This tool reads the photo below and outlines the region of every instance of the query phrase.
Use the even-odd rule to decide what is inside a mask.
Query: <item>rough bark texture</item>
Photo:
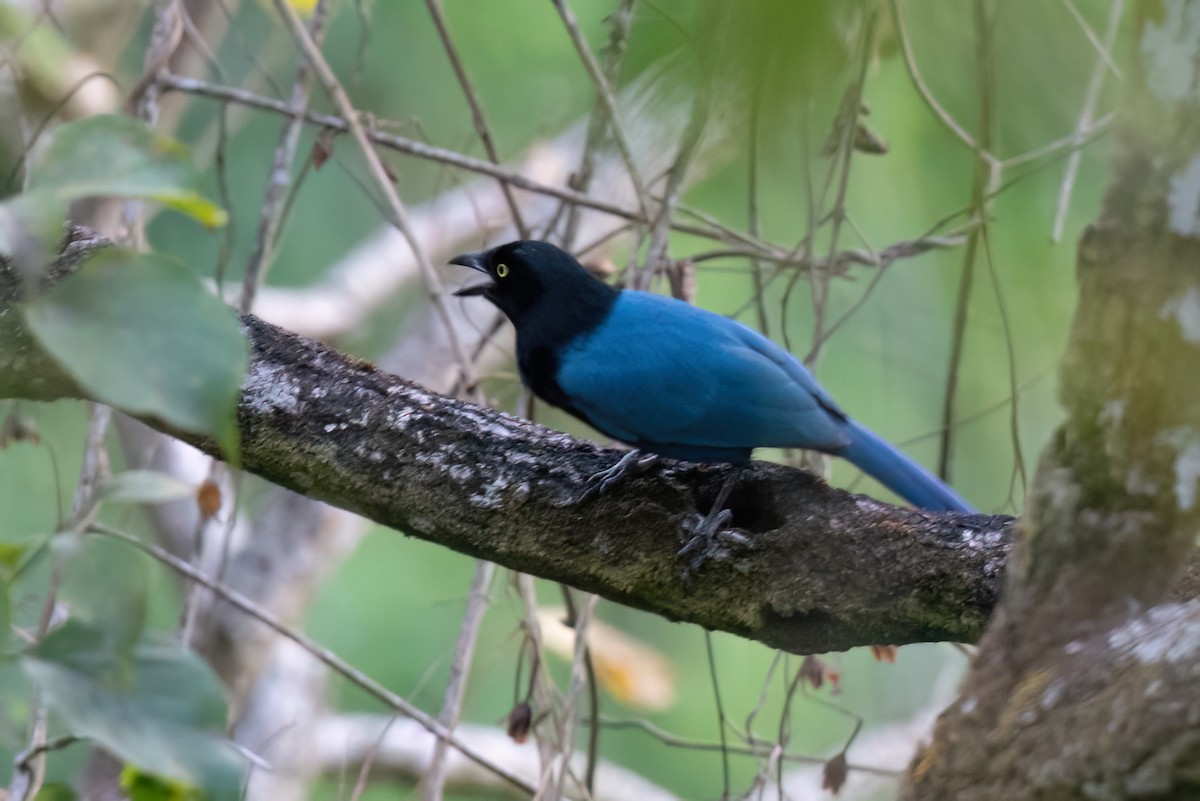
[[[710,508],[725,474],[724,468],[671,462],[628,481],[602,498],[577,502],[588,476],[613,464],[620,454],[482,407],[441,396],[248,315],[243,321],[253,354],[239,409],[244,468],[272,481],[427,540],[528,573],[556,580],[671,618],[737,634],[797,653],[838,650],[864,644],[977,639],[995,603],[1014,521],[1004,516],[933,514],[898,508],[829,487],[808,473],[763,462],[746,468],[730,502],[734,525],[750,537],[751,543],[709,563],[685,581],[678,553],[683,522]],[[37,347],[20,326],[18,283],[12,270],[0,264],[0,396],[50,400],[83,394]],[[80,254],[105,244],[92,233],[76,228],[54,275],[70,273]],[[212,453],[213,444],[180,432],[172,432]]]
[[[1006,580],[1005,598],[980,647],[962,694],[940,720],[933,742],[913,764],[907,795],[910,799],[1200,799],[1200,602],[1187,599],[1195,587],[1195,542],[1200,526],[1200,170],[1200,13],[1177,1],[1143,6],[1136,37],[1139,62],[1127,79],[1125,107],[1102,216],[1083,236],[1078,254],[1079,303],[1060,388],[1069,418],[1044,453]]]

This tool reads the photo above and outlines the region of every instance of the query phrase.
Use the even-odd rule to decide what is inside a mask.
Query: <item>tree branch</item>
[[[759,461],[746,468],[730,500],[734,524],[751,542],[684,581],[678,555],[683,521],[710,508],[725,474],[723,467],[668,461],[598,500],[575,501],[588,476],[614,463],[619,454],[501,413],[435,394],[364,362],[245,315],[242,322],[251,347],[251,362],[238,410],[244,468],[283,486],[349,510],[409,534],[510,568],[562,582],[663,616],[733,633],[796,653],[821,652],[874,643],[978,639],[996,599],[1015,521],[1005,516],[934,514],[891,506],[829,487],[809,473]],[[59,399],[83,394],[23,330],[15,305],[20,284],[14,270],[0,261],[0,398]],[[106,242],[88,230],[75,228],[48,280],[60,279]],[[213,442],[146,421],[215,455]]]

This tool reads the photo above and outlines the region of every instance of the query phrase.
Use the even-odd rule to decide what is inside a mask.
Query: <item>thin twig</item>
[[[171,0],[158,11],[144,58],[142,75],[127,96],[126,111],[152,123],[156,121],[158,111],[157,98],[161,88],[158,80],[166,71],[171,58],[182,40],[184,32],[183,17],[184,12],[182,0]]]
[[[902,11],[897,0],[890,0],[891,9],[895,30],[900,43],[908,75],[918,93],[937,119],[957,138],[969,148],[987,160],[995,160],[990,154],[983,150],[973,137],[949,114],[936,98],[925,82],[917,63]]]
[[[815,359],[815,352],[825,343],[849,320],[853,317],[869,298],[881,282],[891,262],[890,261],[881,265],[872,277],[866,288],[849,308],[813,341],[812,349],[805,359],[806,363]]]
[[[744,725],[748,743],[756,743],[758,739],[754,733],[754,723],[758,715],[766,708],[770,689],[770,685],[777,670],[784,661],[786,656],[784,652],[776,650],[764,678],[757,702],[747,715]]]
[[[859,69],[854,82],[847,93],[844,109],[846,113],[841,122],[842,127],[839,154],[841,166],[836,198],[831,212],[832,222],[828,255],[828,262],[832,263],[837,251],[841,228],[847,217],[845,206],[854,151],[854,138],[862,105],[862,97],[868,69],[873,53],[874,32],[878,16],[877,12],[871,12],[864,28],[860,45],[861,51]],[[830,276],[820,270],[811,272],[812,303],[814,312],[813,327],[813,344],[805,364],[811,369],[815,369],[820,357],[821,345],[825,340],[824,332],[829,280]]]
[[[590,645],[585,643],[584,661],[589,697],[588,741],[587,758],[585,773],[585,786],[589,794],[595,795],[594,779],[598,761],[600,701],[598,679],[592,652]],[[578,617],[578,611],[571,588],[565,584],[559,584],[566,611],[566,625],[574,630]]]
[[[32,150],[48,127],[59,120],[64,109],[86,85],[95,79],[104,79],[111,83],[116,90],[120,90],[121,85],[119,80],[113,73],[94,71],[81,77],[72,84],[57,101],[43,112],[38,121],[30,130],[23,132],[20,138],[20,152],[15,155],[15,159],[3,183],[10,186],[19,186],[22,192],[27,191],[32,172],[26,168]],[[24,114],[16,116],[23,129],[26,122]]]
[[[721,748],[722,762],[723,791],[721,799],[730,799],[730,775],[729,752],[726,734],[726,715],[721,695],[711,631],[705,630],[704,634],[708,666],[718,720],[718,735]]]
[[[447,729],[453,730],[459,721],[476,643],[484,616],[489,606],[488,591],[496,568],[493,563],[479,560],[470,587],[457,641],[438,719]],[[439,740],[436,746],[426,773],[421,795],[423,801],[437,801],[441,799],[446,776],[447,745],[445,740]]]
[[[309,730],[315,745],[308,765],[331,784],[337,784],[339,775],[363,761],[369,749],[378,751],[373,770],[377,791],[367,798],[412,798],[407,786],[426,772],[434,738],[409,721],[400,719],[392,723],[386,737],[379,743],[379,732],[388,721],[386,716],[366,714],[329,714],[318,720]],[[589,797],[601,801],[682,801],[679,797],[640,774],[605,760],[600,765],[597,778],[598,794],[587,797],[577,785],[568,787],[562,801],[585,801]],[[538,770],[536,753],[528,744],[515,743],[504,730],[488,725],[464,723],[461,727],[463,737],[496,761],[509,766],[523,775],[534,775]],[[503,783],[463,759],[452,759],[447,784],[454,786],[454,799],[511,799],[518,796]],[[349,796],[348,789],[339,787],[325,796],[342,800]],[[268,801],[285,801],[274,796],[263,796]],[[288,798],[301,799],[300,794]]]
[[[504,181],[515,187],[639,223],[648,224],[650,219],[637,211],[563,187],[544,184],[486,161],[404,137],[376,130],[365,132],[369,140],[382,147],[416,157],[445,164]],[[263,96],[235,87],[221,86],[193,78],[171,74],[159,80],[163,89],[186,92],[289,116],[293,113],[286,102]],[[711,218],[692,212],[706,225],[691,225],[684,223],[672,223],[673,230],[701,237],[722,241],[734,241],[753,246],[758,244],[751,238],[713,222]],[[341,117],[309,111],[303,115],[307,122],[333,131],[346,132],[351,130],[351,124]],[[680,212],[690,211],[681,205]]]
[[[595,777],[599,762],[599,742],[600,728],[599,724],[600,702],[599,680],[591,648],[586,646],[584,662],[586,670],[587,685],[589,698],[588,746],[586,751],[587,759],[585,771],[585,786],[589,794],[595,795]]]
[[[1000,166],[1005,170],[1054,154],[1058,151],[1069,148],[1086,146],[1096,139],[1110,131],[1116,119],[1116,112],[1109,112],[1079,134],[1072,133],[1020,154],[1007,158],[1000,162]],[[1008,186],[1000,187],[1001,191]]]
[[[246,266],[239,309],[244,312],[252,311],[254,299],[273,260],[275,245],[286,207],[284,202],[291,182],[291,171],[304,121],[303,113],[308,105],[311,82],[311,71],[308,58],[302,56],[298,61],[289,104],[293,112],[282,132],[276,149],[260,214],[260,219],[254,247]],[[308,33],[318,48],[322,44],[330,0],[318,0],[308,24]]]
[[[405,699],[389,690],[304,634],[289,627],[270,612],[256,604],[240,593],[213,581],[191,565],[158,546],[141,540],[134,535],[95,521],[88,528],[89,532],[116,539],[148,555],[191,581],[201,584],[215,595],[282,636],[294,642],[351,683],[391,708],[414,720],[433,735],[447,742],[472,761],[523,791],[534,793],[534,787],[525,780],[503,766],[494,764],[470,746],[458,740],[450,730],[431,716]]]
[[[234,0],[215,0],[215,4],[224,17],[230,36],[236,40],[239,54],[249,62],[251,68],[248,72],[247,79],[252,77],[261,80],[277,96],[283,96],[285,92],[283,87],[277,82],[271,62],[265,63],[259,57],[261,43],[257,41],[252,43],[243,29],[232,5],[238,5]]]
[[[13,761],[13,770],[8,791],[5,797],[6,801],[25,801],[36,796],[44,780],[45,766],[45,753],[47,749],[47,707],[35,693],[31,703],[30,718],[30,742],[28,747],[15,755]]]
[[[483,110],[448,29],[441,5],[441,0],[426,0],[426,5],[438,31],[439,36],[450,60],[461,89],[470,108],[475,129],[491,162],[499,166],[501,162],[485,118]],[[521,239],[529,238],[529,230],[521,215],[518,204],[513,194],[511,184],[507,181],[501,179],[500,184],[514,222]]]
[[[185,10],[182,0],[170,0],[157,11],[150,39],[143,61],[143,73],[138,83],[129,94],[126,103],[126,110],[154,127],[160,114],[158,100],[161,92],[160,78],[168,71],[167,67],[183,39]],[[146,249],[144,201],[128,200],[122,204],[125,233],[123,238],[138,250]]]
[[[786,753],[786,749],[790,740],[792,720],[791,708],[804,676],[803,662],[796,670],[791,679],[787,684],[780,714],[779,728],[776,747],[781,752]],[[783,801],[783,758],[776,763],[777,769],[776,780],[780,795],[780,801]]]
[[[815,191],[813,179],[811,133],[812,127],[811,116],[813,100],[808,96],[800,106],[801,111],[799,144],[802,158],[805,195],[805,233],[792,249],[793,253],[811,256],[817,231],[824,222],[819,212],[824,208],[826,194],[836,172],[836,162],[831,163],[824,186],[819,194]],[[781,334],[786,350],[793,351],[787,321],[787,311],[793,290],[801,276],[793,272],[783,291],[781,302]],[[821,457],[814,452],[806,466],[818,473],[822,472],[820,461]],[[839,119],[845,106],[845,95],[839,111]]]
[[[1082,108],[1071,143],[1073,148],[1066,164],[1056,204],[1056,210],[1052,228],[1051,239],[1055,244],[1061,241],[1072,194],[1082,157],[1082,145],[1086,132],[1091,126],[1099,96],[1111,61],[1107,55],[1113,44],[1123,11],[1123,0],[1111,0],[1105,40],[1102,47],[1098,45],[1099,55],[1094,65],[1085,94]],[[1094,34],[1084,21],[1080,21],[1091,39]],[[1063,1],[1077,16],[1078,12],[1069,0]],[[1120,73],[1112,66],[1113,71],[1119,78]]]
[[[754,731],[755,719],[766,706],[772,682],[778,668],[782,665],[784,674],[788,671],[789,655],[777,650],[762,683],[757,703],[747,716],[744,726],[745,741],[750,745],[759,745],[761,740]],[[781,763],[785,750],[781,743],[769,743],[769,750],[759,762],[754,782],[743,797],[748,799],[757,787],[757,801],[763,801],[767,787],[773,774],[782,777]]]
[[[749,146],[747,172],[747,228],[752,237],[761,238],[761,233],[758,200],[759,190],[758,165],[760,109],[761,91],[757,83],[753,90],[749,114],[749,128],[748,132]],[[752,256],[749,260],[754,288],[754,301],[757,312],[759,330],[765,335],[769,336],[769,320],[766,308],[764,293],[763,267],[761,259]]]
[[[670,225],[673,213],[679,202],[679,196],[687,169],[700,141],[709,110],[708,93],[702,89],[695,94],[688,122],[682,135],[676,157],[668,173],[657,218],[652,226],[650,242],[642,268],[636,271],[631,284],[633,289],[648,290],[652,278],[658,269],[667,265],[669,261],[668,250]]]
[[[199,54],[207,65],[223,79],[225,74],[217,55],[208,44],[203,33],[193,19],[187,7],[183,5],[180,10],[183,33],[190,47]]]
[[[635,160],[633,152],[619,119],[615,98],[603,71],[582,34],[573,13],[565,0],[552,0],[563,21],[569,36],[608,113],[608,120],[615,144],[626,166],[629,178],[634,188],[643,217],[649,218],[653,207],[646,185],[641,176]]]
[[[78,736],[71,734],[67,734],[48,739],[36,748],[23,751],[15,757],[14,762],[24,765],[34,758],[46,753],[66,748],[82,740]]]
[[[66,528],[74,537],[93,522],[98,512],[95,491],[108,470],[105,446],[106,437],[112,417],[112,410],[109,406],[93,403],[89,405],[89,422],[79,480],[73,495],[71,516]],[[49,750],[47,708],[36,692],[31,702],[29,745],[14,758],[12,776],[7,796],[10,801],[24,801],[37,795],[44,779],[45,769],[45,752]],[[57,604],[58,591],[62,577],[60,559],[56,557],[52,562],[49,586],[43,601],[33,644],[40,642],[48,633]]]
[[[1014,333],[991,248],[991,240],[986,226],[982,231],[983,253],[992,285],[1002,326],[1006,348],[1011,401],[1009,420],[1009,431],[1014,453],[1014,480],[1018,479],[1023,493],[1028,489],[1028,480],[1020,437],[1019,422],[1019,382],[1014,343]],[[1009,501],[1016,507],[1012,486],[1010,482]]]
[[[953,421],[952,426],[962,426],[984,418],[1010,405],[1013,399],[1010,393],[1000,400]],[[1021,396],[1038,383],[1045,379],[1061,366],[1063,356],[1060,357],[1026,380],[1018,387],[1017,394]],[[938,436],[943,430],[939,428],[896,442],[897,447],[905,448]]]
[[[1107,33],[1103,43],[1094,30],[1078,9],[1072,0],[1062,0],[1064,5],[1077,23],[1103,63],[1119,80],[1123,80],[1123,75],[1112,55],[1113,37]],[[1110,34],[1115,24],[1113,10],[1123,5],[1122,0],[1115,0],[1110,7],[1110,16],[1108,22]],[[1115,20],[1119,21],[1121,11],[1116,11]]]
[[[372,768],[388,733],[398,716],[392,715],[386,725],[382,727],[379,734],[371,748],[366,753],[359,768],[354,787],[349,797],[349,801],[358,801],[366,791]],[[444,747],[446,740],[437,739],[435,748]]]
[[[605,137],[609,120],[603,98],[597,93],[589,119],[578,169],[568,178],[568,184],[573,190],[586,193],[589,189],[594,173],[597,152]],[[615,85],[619,82],[621,66],[635,15],[637,0],[622,0],[618,9],[608,18],[611,28],[608,45],[603,52],[603,71],[609,85]],[[561,244],[564,249],[571,250],[577,236],[580,217],[580,207],[572,203],[567,209]]]
[[[602,718],[601,723],[604,728],[617,730],[632,729],[642,731],[667,746],[705,752],[719,752],[725,750],[731,755],[758,758],[769,756],[770,748],[763,745],[754,745],[746,747],[694,740],[676,735],[657,726],[649,721],[641,719],[620,719],[607,717]],[[847,766],[852,770],[883,776],[899,776],[902,772],[873,766],[852,764]],[[790,763],[818,765],[823,764],[826,760],[822,758],[800,755],[785,755],[780,757],[781,761]]]
[[[443,324],[446,336],[468,386],[475,386],[474,368],[455,330],[440,279],[429,260],[413,227],[407,211],[361,123],[348,95],[294,9],[286,0],[274,0],[275,8],[283,18],[348,125],[367,162],[370,172],[387,199],[393,216],[392,221],[407,241],[425,282],[428,296]]]
[[[677,211],[681,214],[689,216],[710,227],[717,235],[709,235],[709,237],[733,243],[741,243],[749,247],[758,248],[764,252],[773,249],[748,234],[729,227],[714,215],[680,202],[677,206]],[[683,233],[690,233],[687,227],[672,223],[672,229]]]
[[[535,800],[544,799],[555,801],[563,797],[563,788],[570,769],[570,760],[573,750],[575,720],[579,717],[577,712],[587,680],[585,666],[587,650],[588,630],[599,596],[587,593],[582,604],[578,605],[573,627],[575,642],[568,689],[564,701],[564,709],[559,723],[558,750],[555,761],[555,768],[551,773],[551,781],[540,788]]]
[[[538,615],[538,604],[534,577],[527,574],[516,574],[515,581],[522,608],[522,624],[525,635],[525,646],[530,654],[532,663],[529,687],[526,697],[532,699],[534,722],[544,716],[555,715],[554,688],[548,676],[548,671],[541,669],[544,662],[543,640]],[[532,730],[538,749],[543,778],[556,752],[556,745],[547,738],[545,732],[558,733],[555,726],[543,726],[534,724]]]
[[[897,260],[914,257],[933,250],[957,248],[965,243],[967,233],[976,227],[976,223],[971,222],[941,236],[925,236],[911,240],[905,240],[884,248],[874,255],[859,249],[850,249],[837,253],[832,263],[823,257],[810,258],[770,254],[756,254],[761,260],[778,264],[777,268],[766,277],[764,288],[768,287],[789,268],[820,269],[831,275],[842,275],[851,263],[883,269]],[[712,251],[690,257],[691,261],[696,263],[714,258],[751,256],[751,251],[734,250]],[[752,298],[732,313],[737,318],[754,304]]]
[[[215,120],[216,142],[213,152],[214,170],[218,197],[221,207],[228,211],[228,220],[221,230],[220,243],[213,278],[219,286],[224,282],[235,241],[237,215],[234,211],[233,197],[229,186],[226,156],[226,147],[228,140],[228,106],[219,105]],[[207,65],[222,82],[228,83],[228,75],[222,64],[205,39],[203,33],[195,23],[186,6],[182,10],[184,31],[190,45],[203,56]],[[163,88],[159,81],[158,86],[160,93]]]
[[[986,226],[987,196],[1000,181],[1002,168],[998,162],[983,155],[991,145],[993,123],[994,69],[992,54],[993,16],[989,15],[987,0],[977,0],[973,3],[978,73],[981,85],[979,105],[980,111],[980,137],[972,184],[971,207],[980,224],[969,236],[963,257],[962,271],[956,301],[946,382],[943,398],[941,423],[944,427],[940,439],[938,466],[938,476],[949,482],[955,429],[951,424],[954,419],[960,370],[963,358],[968,310],[974,277],[975,259],[982,232]]]

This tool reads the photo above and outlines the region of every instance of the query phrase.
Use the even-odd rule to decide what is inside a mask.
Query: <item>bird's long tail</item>
[[[886,487],[917,507],[933,511],[949,511],[972,513],[977,511],[942,481],[899,450],[863,426],[850,419],[849,424],[852,435],[852,442],[840,455],[877,480]]]

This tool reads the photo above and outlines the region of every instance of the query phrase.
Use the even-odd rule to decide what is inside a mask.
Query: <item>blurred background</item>
[[[525,234],[569,243],[586,264],[619,280],[641,280],[759,328],[808,362],[842,408],[933,468],[946,467],[954,487],[983,511],[1017,514],[1039,452],[1059,419],[1054,380],[1074,307],[1074,242],[1099,211],[1106,172],[1107,120],[1128,28],[1119,2],[761,2],[446,0],[442,3],[339,1],[290,5],[310,27],[318,10],[324,55],[368,131],[395,140],[377,149],[439,281],[452,287],[468,280],[446,257]],[[149,74],[153,125],[186,144],[230,223],[212,231],[181,215],[149,210],[146,240],[237,301],[248,262],[264,265],[254,311],[446,393],[478,393],[494,406],[588,438],[597,434],[525,395],[516,379],[509,334],[486,304],[443,297],[481,381],[465,386],[409,244],[388,223],[394,212],[353,139],[312,124],[302,125],[266,241],[261,232],[265,197],[297,79],[297,41],[272,3],[230,0],[160,4],[114,0],[11,0],[0,5],[5,72],[0,79],[0,177],[5,195],[22,189],[20,162],[63,120],[116,111]],[[850,742],[850,782],[842,793],[888,799],[914,745],[966,665],[966,649],[942,643],[827,655],[799,681],[802,660],[728,635],[704,633],[601,600],[596,615],[648,651],[592,641],[601,662],[599,756],[678,798],[738,797],[784,778],[790,798],[820,798],[823,764]],[[287,608],[297,627],[388,688],[437,715],[477,564],[472,558],[334,516],[315,551],[303,600]],[[84,403],[21,404],[41,439],[0,449],[0,541],[19,544],[55,531],[80,470],[89,418]],[[529,681],[528,608],[515,578],[498,569],[489,582],[462,719],[501,731]],[[506,195],[477,165],[489,160],[449,52],[468,77],[500,165],[540,186],[565,187],[636,214],[642,201],[572,32],[605,73],[643,192],[655,205],[675,179],[680,199],[666,213],[683,230],[666,230],[520,187]],[[138,590],[150,632],[176,630],[188,593],[163,567],[110,543],[99,542],[63,588],[68,601]],[[290,502],[252,476],[226,477],[241,518],[228,508],[210,536],[232,536],[234,559],[256,528]],[[0,765],[29,744],[32,693],[19,669],[0,662]],[[348,713],[391,714],[344,678],[317,674],[308,731]],[[363,756],[330,757],[331,745],[290,797],[354,798]],[[421,797],[413,770],[381,755],[359,798]],[[164,460],[164,447],[118,423],[107,435],[115,467]],[[169,522],[126,505],[103,511],[112,524],[160,541]],[[48,780],[77,783],[92,757],[82,744],[49,755]],[[566,688],[571,645],[553,647],[556,612],[542,610],[548,675]],[[45,586],[34,576],[13,591],[14,620],[37,614]],[[837,460],[819,465],[834,484],[889,497]],[[787,737],[786,752],[813,760],[783,763],[731,750]],[[175,47],[154,62],[154,27],[178,12]],[[506,791],[452,781],[446,797],[509,797]],[[340,109],[314,79],[306,106],[340,118]],[[561,588],[538,581],[532,592],[544,608],[563,605]],[[281,727],[245,746],[271,763]],[[799,463],[800,454],[765,451],[758,457]],[[729,720],[723,759],[718,714]],[[252,689],[230,691],[248,707]]]

